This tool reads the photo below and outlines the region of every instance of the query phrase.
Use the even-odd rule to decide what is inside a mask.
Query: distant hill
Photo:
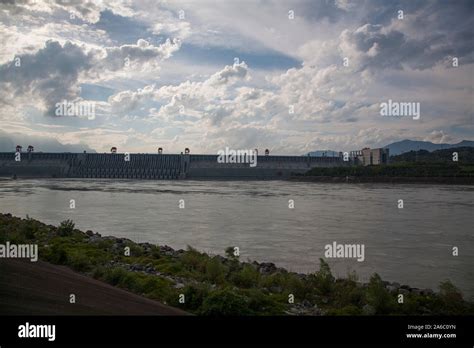
[[[404,162],[429,163],[444,163],[464,165],[470,164],[474,164],[474,147],[469,147],[465,146],[463,147],[459,147],[451,148],[447,149],[437,150],[430,152],[426,150],[410,151],[396,156],[391,156],[390,161],[391,163]],[[458,162],[453,162],[453,152],[458,152]]]
[[[455,144],[437,144],[430,142],[422,141],[404,140],[402,141],[396,142],[385,146],[384,148],[388,148],[389,150],[390,156],[395,156],[407,152],[412,151],[425,150],[431,152],[436,150],[447,149],[458,147],[474,147],[474,141],[463,140],[459,143]]]
[[[0,130],[0,152],[14,152],[16,145],[22,145],[25,152],[29,144],[35,147],[35,152],[81,152],[86,151],[90,153],[95,153],[96,151],[84,144],[63,144],[54,138],[35,136],[30,136],[14,133],[7,133]]]

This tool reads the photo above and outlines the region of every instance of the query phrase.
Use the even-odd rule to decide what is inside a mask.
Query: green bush
[[[92,266],[90,262],[90,259],[83,255],[84,254],[75,253],[69,255],[67,260],[67,264],[74,270],[80,272],[86,272],[92,269]]]
[[[376,314],[390,314],[394,310],[395,300],[389,293],[385,288],[381,279],[379,275],[376,272],[370,279],[367,290],[367,303],[372,306],[375,310]]]
[[[242,290],[242,292],[248,300],[248,307],[250,311],[256,314],[261,315],[281,315],[286,308],[286,304],[280,303],[278,301],[274,296],[265,294],[261,290],[257,289],[249,289],[247,290]]]
[[[46,249],[44,256],[46,260],[54,264],[65,265],[68,263],[68,254],[66,248],[63,244],[57,243],[51,245],[51,247]]]
[[[181,255],[180,259],[185,268],[192,271],[197,271],[201,273],[206,273],[206,267],[207,261],[209,257],[206,255],[199,252],[191,247],[188,246],[188,249]]]
[[[63,237],[67,236],[71,236],[74,230],[75,226],[74,222],[71,220],[70,219],[62,221],[58,227],[57,231],[58,235]]]
[[[31,240],[35,238],[35,235],[38,230],[38,226],[36,221],[32,219],[27,219],[23,225],[21,229],[22,233],[25,237],[26,239]]]
[[[246,298],[235,291],[230,289],[225,289],[223,290],[219,290],[212,292],[204,301],[200,313],[201,315],[218,316],[233,316],[250,315],[254,313],[250,311],[248,302]]]
[[[327,262],[320,258],[320,267],[319,271],[314,274],[314,279],[317,288],[322,295],[327,295],[331,293],[333,289],[334,285],[335,279],[331,272],[330,268]]]
[[[207,261],[206,268],[206,279],[216,284],[221,284],[224,282],[225,274],[225,268],[220,261],[216,258],[212,258]]]
[[[210,291],[208,287],[201,285],[189,285],[184,288],[182,292],[185,296],[186,301],[185,302],[185,309],[193,311],[198,311],[202,306],[204,301],[208,296]]]
[[[240,271],[235,271],[237,272],[232,273],[229,280],[234,284],[239,287],[245,288],[249,288],[257,286],[259,279],[260,273],[251,265],[245,264]]]
[[[464,305],[463,296],[460,290],[455,286],[448,280],[440,283],[439,287],[440,291],[439,296],[440,294],[440,299],[443,306],[446,315],[457,315],[464,314]]]
[[[116,286],[122,283],[127,273],[127,271],[119,267],[115,267],[115,268],[106,271],[104,275],[104,280],[108,283],[112,285]]]

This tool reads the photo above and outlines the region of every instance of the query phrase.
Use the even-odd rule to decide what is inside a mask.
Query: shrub
[[[464,304],[462,292],[448,280],[445,281],[440,283],[439,287],[440,291],[439,296],[440,294],[440,299],[444,308],[446,315],[461,314],[463,313]]]
[[[88,257],[84,256],[85,255],[75,253],[75,254],[69,256],[67,262],[68,265],[74,270],[80,272],[85,272],[91,270],[92,266],[90,262]]]
[[[335,280],[334,276],[332,274],[329,266],[327,262],[320,258],[320,267],[319,271],[315,273],[314,277],[315,283],[316,281],[316,286],[320,293],[324,295],[331,293]]]
[[[104,275],[104,280],[108,283],[115,286],[123,282],[123,280],[128,272],[123,269],[118,267],[117,267],[110,270],[107,270]]]
[[[375,310],[376,314],[390,314],[394,307],[394,300],[385,288],[379,275],[376,272],[370,279],[367,290],[367,303],[372,306]]]
[[[183,253],[180,259],[181,261],[187,269],[204,273],[206,270],[206,265],[208,257],[208,256],[200,253],[194,249],[188,246],[188,248],[184,254]]]
[[[233,273],[230,278],[230,281],[238,287],[249,288],[256,286],[258,282],[260,274],[252,265],[245,264],[241,270]]]
[[[38,230],[38,226],[35,220],[31,219],[27,219],[21,229],[23,235],[29,240],[33,239],[35,238],[35,234]]]
[[[200,314],[204,315],[215,316],[234,316],[249,315],[254,314],[249,310],[247,299],[243,296],[236,293],[236,291],[228,289],[218,290],[211,293],[205,300],[203,304],[201,309]]]
[[[261,290],[257,289],[250,289],[246,290],[242,290],[242,292],[248,299],[248,308],[254,313],[261,315],[283,315],[286,308],[286,304],[279,303],[275,297],[270,295],[264,294]],[[286,296],[285,301],[288,300]]]
[[[189,310],[196,311],[200,309],[203,304],[204,300],[208,297],[209,293],[209,288],[201,285],[189,285],[184,288],[182,292],[185,296],[186,301],[185,304],[185,308]]]
[[[46,260],[54,264],[64,265],[68,263],[68,254],[64,245],[58,243],[54,243],[49,249],[45,249],[48,251],[45,254],[45,256]]]
[[[58,227],[57,231],[58,235],[63,237],[66,236],[71,236],[74,230],[75,226],[74,222],[71,220],[70,219],[62,221]]]
[[[225,274],[225,268],[220,261],[216,258],[212,258],[207,261],[206,268],[206,279],[207,279],[212,282],[218,284],[220,284],[224,282]]]

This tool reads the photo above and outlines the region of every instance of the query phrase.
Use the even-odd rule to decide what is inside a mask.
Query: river
[[[28,216],[56,226],[61,220],[72,219],[77,228],[134,240],[168,245],[174,248],[184,248],[188,245],[209,253],[222,254],[227,246],[238,246],[243,260],[269,261],[296,272],[313,272],[319,268],[319,258],[324,257],[325,245],[334,243],[363,244],[366,250],[363,263],[353,259],[327,259],[335,275],[344,277],[350,271],[355,271],[364,282],[376,271],[385,280],[394,281],[416,287],[437,289],[439,282],[448,279],[461,289],[467,298],[474,297],[474,186],[455,185],[313,183],[278,181],[159,181],[79,179],[33,179],[28,180],[0,180],[0,211],[22,217]],[[459,248],[459,255],[454,257],[451,249],[455,246]],[[403,200],[403,209],[398,208],[399,199]],[[294,209],[289,208],[289,200],[294,201]],[[71,199],[75,201],[75,209],[70,208]]]

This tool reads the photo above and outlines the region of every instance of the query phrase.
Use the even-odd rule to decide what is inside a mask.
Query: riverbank
[[[153,245],[149,243],[136,243],[126,238],[104,237],[89,230],[85,232],[75,229],[73,221],[64,221],[58,226],[47,225],[32,219],[22,219],[6,214],[0,214],[0,243],[38,244],[40,260],[53,264],[66,266],[77,272],[94,279],[179,309],[199,315],[369,315],[378,314],[401,315],[458,315],[474,313],[474,304],[464,300],[459,290],[449,282],[442,282],[438,293],[428,289],[418,289],[396,283],[385,282],[375,273],[368,284],[359,282],[356,274],[352,273],[345,278],[335,279],[327,263],[321,260],[320,268],[311,274],[301,274],[290,272],[271,263],[251,261],[241,262],[231,246],[226,251],[226,256],[204,254],[190,247],[186,250],[175,250],[167,246]],[[403,303],[399,303],[399,295],[403,295]]]
[[[370,183],[374,182],[381,183],[453,184],[458,185],[470,185],[474,184],[474,164],[470,163],[442,162],[402,162],[404,161],[382,165],[331,167],[316,167],[311,169],[304,174],[293,175],[290,179],[294,181],[315,182],[337,182],[360,183]]]
[[[405,177],[383,176],[324,176],[302,175],[298,175],[289,177],[289,181],[304,182],[335,183],[372,183],[415,184],[425,184],[470,185],[474,185],[474,177]]]

